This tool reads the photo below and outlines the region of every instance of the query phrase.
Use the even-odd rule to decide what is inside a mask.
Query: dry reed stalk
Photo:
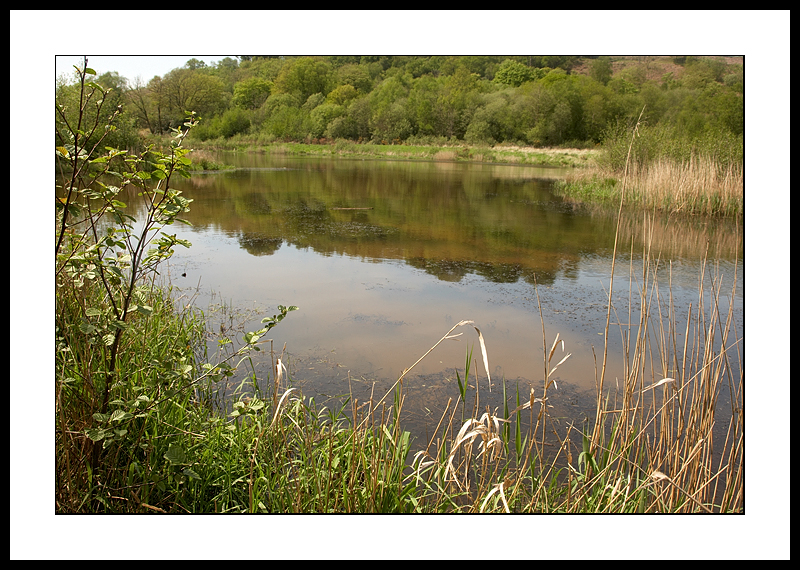
[[[448,402],[436,428],[431,436],[431,438],[424,452],[427,454],[439,429],[440,428],[450,406],[452,402],[452,398],[448,398]]]
[[[451,328],[442,338],[438,341],[410,367],[405,369],[400,376],[376,405],[380,405],[394,390],[401,382],[404,377],[442,342],[445,340],[455,338],[461,335],[463,333],[459,333],[455,335],[450,334],[458,327],[468,324],[473,324],[474,321],[462,320]],[[478,331],[479,337],[481,333]],[[487,375],[488,373],[488,366],[487,368]]]
[[[611,273],[608,294],[608,303],[606,321],[604,332],[604,345],[602,365],[599,381],[597,384],[597,405],[594,428],[590,452],[595,450],[598,442],[601,428],[600,422],[601,414],[601,408],[603,389],[607,364],[608,348],[608,334],[612,304],[613,284],[620,225],[622,217],[622,210],[624,202],[629,160],[634,139],[637,135],[644,109],[643,107],[632,134],[627,156],[622,184],[612,255]]]
[[[641,310],[636,335],[631,334],[630,299],[627,336],[623,333],[623,345],[626,357],[621,404],[615,399],[613,410],[598,404],[599,417],[612,416],[613,425],[618,426],[617,436],[606,447],[602,443],[602,431],[595,430],[592,440],[598,452],[608,452],[611,458],[619,457],[627,437],[619,438],[619,433],[635,435],[628,448],[633,450],[635,457],[645,456],[649,465],[673,465],[667,470],[678,473],[670,479],[676,486],[662,489],[656,501],[668,505],[679,505],[683,493],[696,503],[712,504],[717,495],[716,488],[728,466],[736,469],[738,446],[731,444],[728,465],[723,465],[723,456],[715,474],[711,468],[713,445],[712,433],[717,395],[724,370],[729,371],[727,331],[731,328],[732,314],[730,310],[723,326],[719,308],[719,283],[715,281],[711,291],[712,309],[711,318],[706,317],[703,286],[704,269],[701,274],[698,308],[689,311],[683,346],[683,356],[679,357],[673,304],[670,290],[669,311],[666,318],[661,309],[662,300],[657,290],[657,261],[651,277],[649,271],[643,271],[640,295]],[[609,481],[606,486],[616,496],[622,462],[612,471],[612,463],[588,481],[582,489],[589,489],[595,481]],[[725,504],[733,505],[733,498],[742,494],[735,486],[742,479],[739,470],[728,478],[724,498]],[[657,378],[654,363],[658,363],[665,378],[643,386],[645,373]],[[570,488],[567,498],[568,504],[578,504],[588,493],[573,495]],[[659,326],[654,329],[655,339],[648,333],[650,316],[657,317]],[[672,392],[671,397],[664,391],[663,403],[657,405],[656,395],[669,388]],[[651,400],[651,410],[645,417],[644,396]],[[642,256],[645,269],[650,263],[647,248]],[[715,338],[721,328],[720,349],[715,351]],[[732,418],[732,433],[738,433],[735,414]],[[729,385],[734,403],[736,391],[729,379]],[[653,301],[657,307],[657,314],[651,315]],[[596,424],[605,425],[605,420],[597,419]],[[665,377],[669,370],[676,378]]]
[[[722,173],[712,158],[692,156],[687,162],[677,162],[664,158],[643,166],[635,165],[628,174],[631,179],[631,185],[640,201],[650,207],[665,208],[672,212],[691,212],[705,214],[715,214],[718,207],[717,201],[725,208],[735,207],[734,211],[740,211],[743,198],[743,177],[741,169],[729,165]]]

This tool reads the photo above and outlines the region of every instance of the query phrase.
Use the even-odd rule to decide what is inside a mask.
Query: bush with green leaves
[[[57,511],[62,512],[140,512],[144,509],[163,510],[151,505],[181,492],[181,486],[200,477],[185,458],[192,453],[185,434],[201,429],[210,412],[198,394],[209,383],[231,376],[236,368],[227,362],[257,349],[256,342],[295,307],[280,307],[281,313],[261,322],[266,326],[243,337],[244,345],[230,354],[220,354],[217,364],[199,361],[198,354],[206,354],[203,316],[188,311],[178,312],[171,294],[157,280],[159,264],[172,256],[176,245],[188,247],[192,244],[167,230],[188,210],[191,201],[174,188],[175,179],[188,178],[191,162],[182,142],[197,122],[192,112],[164,150],[151,145],[138,154],[103,145],[114,131],[120,108],[108,113],[104,104],[109,92],[91,79],[95,73],[84,59],[83,68],[76,68],[80,97],[57,101],[55,260],[56,294],[56,403]],[[144,213],[135,219],[123,198],[137,192],[144,205]]]
[[[57,330],[64,339],[82,335],[92,349],[91,375],[81,380],[90,385],[99,417],[108,415],[113,387],[119,382],[118,365],[124,335],[138,317],[147,317],[153,310],[139,286],[154,274],[159,263],[171,256],[175,245],[189,246],[189,242],[161,230],[179,220],[191,202],[171,186],[175,177],[189,177],[187,150],[181,146],[183,138],[196,121],[191,115],[185,125],[187,130],[176,129],[175,138],[166,152],[157,151],[151,146],[138,155],[100,145],[112,131],[120,109],[108,117],[103,113],[104,96],[109,92],[87,78],[95,73],[86,60],[83,69],[76,68],[81,88],[80,113],[70,114],[62,103],[57,102],[61,143],[56,149],[61,185],[57,185],[56,214],[56,240]],[[135,187],[149,206],[141,225],[126,211],[127,205],[118,198],[125,187]],[[94,427],[88,432],[93,448],[92,471],[96,472],[104,431]],[[80,310],[71,321],[68,307]],[[74,356],[76,352],[68,343],[64,350]],[[81,112],[87,108],[97,109],[91,114]],[[89,105],[98,94],[97,105]],[[97,141],[93,140],[94,133],[101,133]]]
[[[235,105],[242,108],[251,110],[259,108],[266,100],[270,95],[273,83],[257,76],[246,79],[235,84],[232,102]]]
[[[532,72],[531,68],[514,60],[508,59],[501,63],[499,67],[495,73],[494,80],[497,83],[518,87],[524,83],[533,80],[535,77]]]
[[[334,104],[326,102],[316,107],[311,111],[310,116],[312,124],[312,129],[310,133],[313,139],[323,137],[330,124],[336,119],[345,115],[347,111],[342,105]]]

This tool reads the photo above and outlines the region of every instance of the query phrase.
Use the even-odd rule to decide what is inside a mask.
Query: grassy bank
[[[608,133],[602,149],[591,168],[574,171],[556,185],[556,192],[569,199],[584,202],[619,204],[624,192],[625,204],[668,213],[728,217],[740,217],[743,213],[744,203],[743,139],[722,131],[710,131],[697,138],[689,138],[677,129],[663,127],[649,128],[638,123],[631,129],[619,128]]]
[[[219,139],[192,143],[195,148],[210,150],[231,150],[245,152],[263,152],[272,154],[401,160],[451,161],[478,162],[554,167],[584,167],[593,163],[598,151],[591,149],[540,148],[498,145],[493,147],[473,147],[465,145],[409,144],[384,144],[364,143],[342,140],[312,144],[300,143],[266,143],[248,138],[235,136],[230,139]]]
[[[683,162],[662,159],[652,164],[632,166],[629,172],[621,174],[613,171],[597,168],[575,171],[555,184],[556,193],[569,199],[582,202],[596,202],[608,204],[619,204],[624,187],[626,204],[668,213],[730,217],[740,217],[743,213],[744,203],[744,178],[742,169],[732,166],[722,169],[713,160],[701,157]],[[627,179],[623,186],[623,179]]]

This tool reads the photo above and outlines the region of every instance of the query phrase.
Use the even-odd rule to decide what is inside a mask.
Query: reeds
[[[743,214],[744,186],[744,176],[741,168],[731,164],[722,169],[710,158],[694,156],[687,161],[678,162],[668,158],[662,158],[650,164],[632,166],[629,175],[629,203],[648,209],[673,214],[682,214],[737,217]],[[572,172],[563,180],[556,184],[556,191],[566,197],[588,201],[618,202],[620,195],[620,176],[613,172],[592,168]]]
[[[626,203],[653,211],[657,210],[668,213],[739,218],[743,213],[744,183],[742,138],[723,131],[710,131],[699,137],[690,138],[680,131],[661,126],[652,127],[642,124],[643,110],[632,132],[625,128],[616,128],[607,133],[602,152],[593,166],[575,171],[556,184],[556,191],[567,198],[590,202],[604,202],[619,203],[622,192],[622,183],[626,184]]]
[[[651,164],[635,167],[630,175],[632,191],[647,206],[675,213],[686,213],[710,215],[737,216],[743,212],[744,178],[742,168],[731,164],[722,169],[710,158],[702,156],[692,156],[689,160],[681,163],[662,158]]]

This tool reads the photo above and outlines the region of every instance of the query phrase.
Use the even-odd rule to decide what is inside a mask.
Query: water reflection
[[[262,311],[249,323],[256,328],[262,316],[274,314],[277,304],[300,306],[273,331],[276,347],[286,343],[295,374],[308,395],[354,393],[362,399],[389,386],[459,320],[475,320],[486,340],[494,385],[491,399],[498,397],[503,379],[524,394],[542,382],[543,322],[548,343],[559,333],[573,356],[554,376],[573,402],[581,401],[577,394],[594,394],[597,351],[602,349],[611,255],[617,226],[616,213],[569,203],[551,193],[553,170],[494,165],[314,159],[231,154],[215,157],[218,162],[238,162],[247,169],[194,175],[179,186],[194,201],[186,217],[194,226],[173,229],[194,244],[190,251],[178,250],[170,263],[174,285],[199,292],[200,303],[214,299]],[[612,322],[628,322],[628,308],[637,311],[640,288],[646,286],[641,262],[646,243],[659,268],[657,277],[665,291],[672,286],[673,315],[685,321],[690,302],[696,304],[702,257],[713,259],[723,296],[729,292],[736,272],[737,292],[732,302],[735,326],[742,335],[742,241],[736,223],[654,217],[636,213],[622,217]],[[407,411],[419,418],[457,392],[452,369],[463,366],[467,348],[477,339],[466,336],[440,345],[409,377]],[[611,336],[609,379],[623,376],[620,330]],[[255,363],[266,376],[269,357]],[[134,209],[135,195],[125,199]],[[715,277],[710,267],[706,279]]]

